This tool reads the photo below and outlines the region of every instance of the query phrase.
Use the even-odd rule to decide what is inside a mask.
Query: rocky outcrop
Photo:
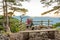
[[[60,40],[60,31],[57,31],[55,35],[57,37],[54,39],[59,40]]]
[[[60,33],[58,36],[58,31],[56,30],[29,30],[25,31],[21,31],[18,33],[13,33],[9,35],[5,36],[3,36],[1,37],[0,35],[0,40],[59,40],[60,40],[59,37],[60,39]],[[3,39],[1,39],[1,38],[2,38]]]
[[[10,36],[10,40],[58,40],[56,39],[57,35],[56,37],[57,31],[55,30],[30,30],[26,31],[22,31],[13,35],[13,34]]]
[[[0,34],[0,40],[9,40],[11,39],[7,36],[9,35]]]

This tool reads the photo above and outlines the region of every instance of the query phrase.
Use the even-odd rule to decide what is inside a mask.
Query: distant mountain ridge
[[[26,22],[27,17],[28,18],[32,18],[33,20],[34,21],[39,21],[43,20],[41,21],[48,21],[48,20],[52,21],[51,24],[56,24],[54,23],[60,22],[60,18],[58,17],[53,18],[55,17],[33,17],[27,16],[23,16],[23,20],[22,18],[23,22]],[[16,18],[20,20],[21,20],[20,16],[14,16],[14,18]],[[46,23],[44,22],[46,24],[48,23],[46,22]],[[41,23],[36,23],[38,24],[39,24]],[[33,22],[35,23],[37,22],[35,22]]]

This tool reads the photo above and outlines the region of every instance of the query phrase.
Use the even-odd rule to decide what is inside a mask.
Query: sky
[[[52,6],[48,7],[43,7],[43,4],[40,3],[40,0],[32,0],[29,2],[22,2],[22,6],[23,4],[22,8],[28,9],[28,13],[27,11],[25,16],[38,17],[60,17],[60,13],[58,16],[53,14],[53,12],[49,13],[45,15],[41,15],[41,13],[42,13],[51,9],[53,9],[51,8],[57,4],[55,2]],[[16,12],[14,13],[17,17],[18,16],[22,15],[22,12]],[[1,12],[0,14],[2,14]],[[1,4],[0,3],[0,5],[1,5]]]

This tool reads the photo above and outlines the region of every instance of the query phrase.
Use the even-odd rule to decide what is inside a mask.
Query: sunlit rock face
[[[47,31],[49,32],[45,31],[46,32],[42,31],[38,31],[40,32],[34,31],[22,31],[24,32],[19,32],[21,33],[17,34],[16,40],[18,39],[21,40],[55,40],[56,36],[54,36],[58,33],[55,31]],[[15,36],[14,35],[14,37],[15,37]],[[57,40],[57,39],[56,38],[56,40]]]
[[[4,35],[0,35],[0,40],[60,40],[60,33],[59,32],[54,30],[55,31],[50,30],[52,31],[48,30],[50,31],[46,30],[45,31],[41,30],[37,30],[39,31],[35,30],[36,31],[32,30],[31,31],[27,30],[29,31],[21,31],[17,33],[15,33]]]
[[[7,36],[9,35],[6,35],[0,34],[0,40],[8,40],[11,39]]]

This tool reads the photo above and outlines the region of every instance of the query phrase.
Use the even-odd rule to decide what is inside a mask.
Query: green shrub
[[[21,26],[20,24],[20,31],[22,31],[26,30],[26,26],[23,22]]]
[[[5,29],[4,28],[4,27],[0,25],[0,31]]]
[[[19,25],[20,27],[19,22],[19,20],[14,18],[10,18],[10,26],[11,32],[14,32],[12,33],[20,31]]]
[[[53,24],[54,29],[55,28],[60,26],[60,21],[59,23]]]
[[[10,31],[14,33],[20,31],[19,28],[20,27],[13,26],[9,28],[12,30]]]
[[[19,20],[15,18],[9,17],[9,23],[11,31],[12,32],[14,33],[19,31],[27,29],[26,28],[25,22],[24,24],[23,22],[21,26],[19,23]],[[0,30],[4,30],[3,23],[3,16],[0,16]],[[6,24],[6,21],[5,22]]]
[[[9,21],[11,21],[9,23],[11,31],[12,32],[18,32],[19,30],[19,20],[15,18],[9,17]],[[3,24],[4,20],[3,22],[3,16],[0,16],[0,30],[4,31],[2,30],[4,30]],[[6,24],[6,21],[5,22]]]

